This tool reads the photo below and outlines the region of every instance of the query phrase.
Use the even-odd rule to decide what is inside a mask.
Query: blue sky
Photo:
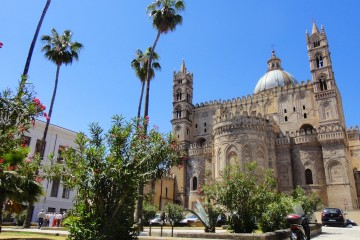
[[[151,85],[150,102],[150,124],[159,126],[161,132],[171,132],[172,100],[172,80],[174,70],[178,71],[184,58],[188,70],[194,74],[194,103],[220,99],[225,100],[244,96],[252,93],[257,82],[267,69],[266,63],[274,47],[278,57],[282,60],[282,67],[293,75],[299,81],[305,81],[311,78],[305,39],[305,30],[311,31],[313,19],[319,26],[324,25],[329,42],[335,78],[342,95],[347,125],[349,127],[360,123],[359,115],[360,109],[359,98],[360,80],[358,76],[360,52],[360,20],[359,16],[360,0],[331,1],[323,0],[314,1],[308,0],[232,0],[214,1],[188,0],[183,14],[183,25],[166,35],[161,36],[156,49],[161,58],[162,71],[157,73]],[[122,114],[128,119],[136,115],[141,86],[130,65],[137,49],[144,50],[153,44],[156,35],[145,9],[152,0],[127,1],[123,0],[52,0],[39,36],[49,34],[53,26],[60,34],[66,29],[73,31],[73,40],[84,44],[79,61],[70,66],[63,66],[60,71],[59,85],[54,107],[51,123],[76,131],[87,131],[90,122],[99,122],[106,130],[109,126],[113,114]],[[2,0],[0,11],[0,41],[4,44],[0,51],[0,89],[15,88],[23,70],[29,47],[38,21],[46,1],[42,0]],[[30,80],[34,85],[39,98],[49,107],[53,89],[56,66],[47,60],[40,51],[42,44],[39,40],[35,48],[29,72]]]

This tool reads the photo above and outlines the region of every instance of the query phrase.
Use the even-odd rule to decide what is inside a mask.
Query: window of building
[[[322,76],[320,79],[319,77],[319,82],[321,92],[322,91],[327,90],[327,85],[326,81]]]
[[[288,121],[288,117],[286,115],[285,117],[285,121]]]
[[[284,109],[284,113],[287,113],[287,111],[288,110]]]
[[[206,127],[206,123],[204,123],[204,127]]]
[[[168,198],[168,188],[166,186],[165,191],[165,197]]]
[[[195,124],[195,128],[199,127],[197,126],[199,125]]]
[[[185,95],[187,96],[187,102],[190,102],[191,100],[191,95],[189,94]]]
[[[303,118],[307,118],[307,114],[305,112],[303,116],[305,117]]]
[[[27,136],[23,136],[23,144],[24,144],[29,147],[30,143],[31,137]]]
[[[186,132],[187,130],[187,135],[189,135],[189,129],[187,127]]]
[[[38,138],[36,143],[35,150],[35,154],[40,154],[42,145],[41,142],[43,142],[39,139]],[[46,140],[44,144],[45,145],[44,148],[46,147]]]
[[[176,97],[177,97],[177,101],[181,101],[182,99],[182,93],[181,92],[177,92]]]
[[[65,150],[65,146],[60,145],[58,149],[58,153],[57,160],[58,163],[62,163],[63,159],[63,153]]]
[[[66,187],[64,187],[63,190],[62,194],[62,198],[67,199],[69,199],[70,193],[70,189]]]
[[[312,184],[313,184],[313,182],[312,171],[310,169],[306,169],[305,172],[305,177],[306,183],[307,185]]]
[[[198,183],[196,175],[194,178],[193,176],[192,183],[192,190],[195,191],[196,191],[198,187]]]
[[[177,110],[176,112],[176,116],[177,118],[181,118],[181,110]]]
[[[322,68],[324,64],[323,62],[323,58],[320,54],[319,56],[316,56],[316,64],[317,68]]]
[[[51,191],[51,195],[49,196],[53,197],[57,197],[58,196],[58,192],[60,184],[60,180],[53,180],[52,185]]]
[[[293,109],[294,113],[296,110],[296,108],[294,106]]]
[[[182,80],[180,78],[178,81],[178,84],[182,84]]]
[[[205,134],[206,132],[206,127],[204,130]]]
[[[305,110],[305,105],[303,105],[303,110]]]
[[[315,46],[313,47],[317,47],[320,46],[320,41],[318,40],[319,41],[315,41],[313,45]]]
[[[48,212],[53,213],[56,211],[56,208],[48,207]]]

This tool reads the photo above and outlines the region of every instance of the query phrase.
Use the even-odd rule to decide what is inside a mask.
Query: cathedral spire
[[[180,67],[180,72],[186,73],[186,68],[184,58],[182,61],[181,69]]]
[[[315,21],[313,21],[312,32],[312,34],[317,33],[319,33],[318,29],[316,25]]]

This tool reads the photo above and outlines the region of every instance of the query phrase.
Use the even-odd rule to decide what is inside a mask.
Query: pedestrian
[[[54,219],[54,213],[52,212],[50,212],[49,217],[49,227],[53,227]]]
[[[164,212],[163,210],[160,217],[162,222],[164,223],[166,218],[165,210]]]
[[[44,220],[46,217],[46,215],[43,209],[38,213],[38,227],[39,229],[43,226]]]
[[[62,218],[63,217],[61,213],[60,212],[55,215],[56,223],[56,227],[60,227],[61,226],[61,222]]]

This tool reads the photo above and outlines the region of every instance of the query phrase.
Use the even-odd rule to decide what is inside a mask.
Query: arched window
[[[316,62],[317,68],[322,68],[323,66],[323,57],[321,55],[317,55],[319,56],[316,56]]]
[[[312,184],[313,184],[313,182],[312,171],[310,169],[306,169],[305,172],[305,177],[306,183],[307,185]]]
[[[176,112],[176,116],[177,118],[181,118],[181,110],[177,110]]]
[[[322,77],[320,77],[319,80],[320,90],[322,91],[327,90],[327,85],[326,80]]]
[[[198,183],[197,178],[195,175],[192,180],[192,190],[195,191],[196,191],[198,187]]]
[[[179,91],[176,93],[177,101],[181,101],[182,99],[182,95],[181,91]]]

